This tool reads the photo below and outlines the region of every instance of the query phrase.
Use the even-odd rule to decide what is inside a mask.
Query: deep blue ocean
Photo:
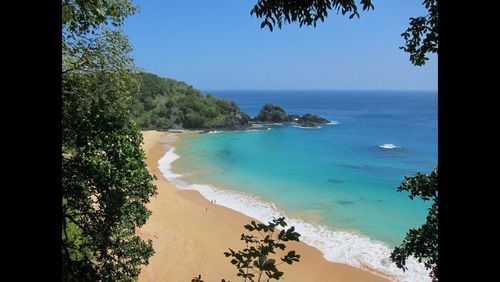
[[[394,274],[394,269],[385,258],[388,250],[401,243],[409,228],[417,227],[424,223],[429,203],[417,199],[410,200],[407,193],[396,192],[404,177],[420,172],[430,173],[437,164],[437,91],[249,91],[243,91],[204,91],[215,96],[234,100],[243,112],[255,117],[263,105],[269,102],[283,107],[288,114],[314,113],[334,122],[315,129],[302,128],[295,125],[272,125],[270,130],[241,131],[199,135],[184,139],[174,152],[180,157],[175,163],[175,173],[183,175],[186,182],[199,184],[197,189],[207,197],[217,198],[217,202],[262,220],[274,213],[284,215],[302,228],[304,240],[322,251],[326,257],[333,261],[345,262],[357,266],[364,264],[381,271]],[[405,281],[427,280],[418,266],[398,279]],[[219,192],[202,191],[207,184]],[[353,258],[359,259],[359,264],[352,263]],[[260,205],[247,202],[258,201]]]

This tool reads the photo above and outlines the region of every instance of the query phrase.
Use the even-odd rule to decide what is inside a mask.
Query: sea
[[[274,217],[285,216],[286,222],[300,233],[302,241],[319,249],[327,260],[362,268],[396,281],[430,281],[427,270],[413,258],[407,262],[408,269],[404,273],[390,261],[390,251],[401,243],[410,228],[416,228],[424,223],[430,203],[419,199],[409,199],[407,192],[396,192],[403,179],[418,172],[429,173],[437,166],[437,91],[364,91],[238,90],[211,90],[204,93],[235,101],[243,112],[255,117],[266,102],[279,105],[289,114],[316,114],[332,121],[315,128],[303,128],[296,124],[276,124],[244,131],[215,131],[204,134],[186,135],[160,159],[159,166],[165,177],[182,189],[197,190],[208,199],[264,222],[270,221]]]

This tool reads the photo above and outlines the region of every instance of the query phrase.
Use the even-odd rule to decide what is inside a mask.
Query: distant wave
[[[236,132],[260,132],[268,130],[272,130],[272,128],[268,127],[270,128],[251,129],[247,129],[238,131]]]
[[[337,121],[331,121],[331,122],[324,124],[327,125],[336,125],[341,124]]]
[[[381,148],[386,149],[393,149],[400,148],[402,147],[394,144],[392,144],[388,143],[390,144],[385,144],[377,145]]]
[[[268,130],[272,130],[274,128],[268,127],[267,128],[261,127],[252,127],[252,129],[246,129],[229,131],[219,130],[214,130],[206,132],[206,134],[215,134],[227,132],[259,132]]]
[[[296,128],[307,129],[318,129],[322,128],[321,126],[311,127],[306,127],[298,125],[294,125],[292,126]]]
[[[266,202],[261,199],[246,193],[230,191],[204,184],[190,184],[180,179],[182,175],[172,172],[171,163],[181,157],[174,152],[174,148],[170,148],[158,162],[159,168],[167,180],[183,190],[197,190],[208,200],[216,199],[218,204],[237,211],[263,222],[268,222],[274,217],[280,217],[285,216],[289,226],[295,226],[297,232],[301,234],[301,240],[321,251],[326,260],[346,264],[366,270],[378,275],[382,273],[389,279],[393,281],[413,282],[430,281],[429,273],[422,264],[412,257],[408,259],[406,265],[408,269],[405,273],[390,262],[391,248],[382,242],[373,240],[366,236],[357,233],[337,230],[333,230],[325,226],[308,223],[300,219],[286,216],[284,212],[276,207],[273,203]]]
[[[205,134],[214,134],[221,133],[224,131],[216,130],[212,130],[214,131],[210,131]]]

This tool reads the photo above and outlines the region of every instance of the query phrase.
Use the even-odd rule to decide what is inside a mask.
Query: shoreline
[[[144,140],[143,147],[149,172],[159,178],[154,181],[158,189],[158,195],[152,199],[148,206],[152,214],[144,226],[137,230],[137,234],[144,239],[151,239],[156,253],[150,258],[149,265],[143,267],[138,281],[189,281],[200,273],[205,281],[218,281],[222,278],[239,281],[236,275],[237,270],[222,253],[229,248],[240,249],[244,246],[239,239],[241,234],[244,230],[243,225],[247,224],[254,219],[227,207],[212,204],[197,191],[179,189],[164,177],[158,166],[158,162],[166,153],[166,136],[176,136],[174,132],[143,131]],[[293,265],[281,265],[279,269],[285,273],[283,280],[289,281],[390,281],[386,279],[367,271],[344,264],[327,261],[319,250],[303,242],[292,242],[287,245],[287,251],[296,250],[301,256],[300,262]]]

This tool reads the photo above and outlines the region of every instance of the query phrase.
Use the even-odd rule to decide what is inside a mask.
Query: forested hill
[[[143,129],[157,129],[162,130],[172,128],[201,129],[239,129],[246,126],[250,118],[247,114],[241,112],[237,104],[232,101],[215,97],[211,95],[206,95],[186,83],[172,79],[160,77],[150,73],[139,73],[140,89],[133,107],[133,111],[135,119]]]

